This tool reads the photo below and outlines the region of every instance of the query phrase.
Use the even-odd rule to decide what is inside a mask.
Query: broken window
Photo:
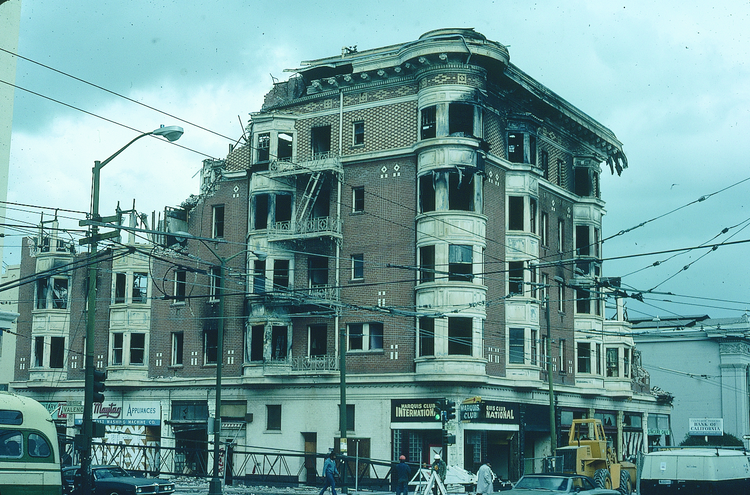
[[[318,256],[310,256],[308,259],[308,271],[309,287],[314,288],[327,286],[328,282],[328,260],[326,257]]]
[[[524,261],[514,261],[508,263],[509,268],[508,272],[509,290],[509,295],[524,295]]]
[[[558,297],[559,305],[558,309],[560,313],[565,311],[565,297],[564,284],[559,282],[558,287]]]
[[[353,145],[356,146],[364,145],[364,137],[365,139],[364,130],[364,122],[361,121],[353,123]]]
[[[530,231],[533,235],[537,233],[536,225],[537,221],[536,219],[537,215],[537,201],[534,197],[529,199],[530,227]]]
[[[474,198],[473,175],[464,173],[461,170],[449,173],[449,195],[448,197],[450,210],[469,211],[474,211],[474,206],[473,202]]]
[[[619,348],[606,348],[606,377],[619,377]]]
[[[309,356],[324,356],[327,352],[327,326],[324,324],[309,325]]]
[[[433,282],[435,279],[435,245],[430,245],[428,246],[423,246],[419,248],[420,260],[420,275],[419,277],[420,283],[424,283]]]
[[[124,340],[124,333],[112,333],[112,365],[123,365]]]
[[[566,339],[560,339],[559,346],[559,357],[560,367],[559,371],[562,375],[567,373],[566,345]]]
[[[524,134],[519,132],[513,132],[508,134],[508,161],[515,163],[524,163]]]
[[[452,317],[448,319],[448,355],[472,355],[472,327],[473,319],[464,317]]]
[[[120,304],[126,302],[126,273],[115,273],[115,291],[114,304]]]
[[[576,225],[576,256],[589,256],[591,251],[590,249],[591,245],[589,237],[589,227],[584,225]]]
[[[577,345],[577,373],[591,373],[592,368],[591,365],[592,356],[591,353],[591,344],[587,342],[579,342]]]
[[[435,211],[436,205],[435,188],[433,174],[429,172],[429,174],[420,176],[419,179],[420,201],[420,213]]]
[[[351,256],[351,279],[364,279],[364,254],[356,254]]]
[[[530,364],[534,366],[538,364],[537,358],[538,348],[537,342],[538,338],[538,331],[533,328],[530,332]]]
[[[348,348],[349,351],[358,351],[378,350],[383,348],[383,323],[354,323],[347,326]]]
[[[564,219],[558,219],[558,225],[557,248],[558,252],[564,252],[564,242],[565,236]]]
[[[270,133],[263,133],[258,135],[257,158],[257,163],[269,162],[270,144]]]
[[[287,326],[272,326],[271,345],[271,360],[285,360],[287,356]]]
[[[45,278],[41,278],[36,280],[36,309],[47,309],[47,296],[49,279]]]
[[[130,333],[130,365],[140,365],[144,364],[145,360],[145,333]]]
[[[581,167],[576,167],[574,173],[574,191],[576,195],[583,196],[590,196],[592,191],[591,182],[589,175],[589,169]]]
[[[289,289],[289,260],[274,260],[273,277],[273,290],[275,291],[279,289]]]
[[[254,260],[253,279],[253,293],[257,294],[261,294],[266,292],[266,275],[265,277],[266,264],[265,260]]]
[[[44,367],[44,354],[45,346],[44,337],[35,337],[34,342],[34,367]]]
[[[312,218],[327,218],[330,214],[330,196],[331,192],[329,184],[324,184],[320,186],[320,190],[313,206],[312,211]]]
[[[451,103],[449,106],[449,135],[454,136],[463,136],[474,137],[474,106],[472,105],[461,103]]]
[[[213,208],[213,219],[212,238],[224,238],[224,229],[225,209],[224,205],[214,205]]]
[[[542,169],[543,177],[544,179],[549,180],[549,155],[547,151],[543,150],[540,153],[540,168]]]
[[[508,360],[509,364],[524,364],[525,344],[525,330],[522,328],[509,328],[508,353]]]
[[[508,199],[508,230],[523,231],[524,229],[524,197],[518,196],[510,196]]]
[[[434,355],[434,318],[426,317],[421,317],[419,320],[419,342],[420,346],[419,353],[420,356],[430,356]]]
[[[249,357],[249,361],[263,361],[263,353],[265,330],[264,325],[255,325],[251,327]]]
[[[541,245],[545,247],[549,246],[549,216],[547,212],[542,212],[541,217],[541,229],[540,233],[541,241]]]
[[[331,125],[323,126],[311,128],[311,146],[313,155],[313,159],[319,159],[331,151]]]
[[[262,230],[267,228],[268,224],[269,202],[268,194],[258,194],[254,196],[254,230]]]
[[[591,304],[590,295],[589,291],[581,289],[576,289],[576,312],[580,314],[591,314]]]
[[[184,336],[183,332],[173,332],[172,335],[172,342],[171,365],[174,366],[183,366],[183,352]]]
[[[277,155],[276,157],[278,161],[290,161],[292,157],[292,153],[293,137],[291,134],[280,132],[277,138]]]
[[[288,194],[277,194],[275,197],[275,202],[274,221],[278,223],[279,222],[287,222],[291,221],[292,215],[292,196]]]
[[[176,301],[181,302],[185,301],[186,295],[186,271],[182,270],[178,270],[175,272],[174,287],[174,297]]]
[[[352,212],[364,212],[364,187],[352,187]]]
[[[148,287],[148,274],[141,272],[135,272],[133,275],[132,302],[136,304],[143,304],[147,303]]]
[[[205,321],[203,335],[203,342],[204,364],[217,364],[218,348],[218,321],[215,319],[210,319]]]
[[[473,249],[471,245],[455,245],[451,244],[449,247],[449,272],[448,279],[451,281],[473,281]]]
[[[66,309],[68,300],[68,278],[52,278],[52,305],[53,309]]]
[[[421,110],[421,139],[425,139],[432,138],[436,137],[436,106],[431,106],[425,108]]]
[[[219,285],[221,274],[221,267],[210,267],[208,271],[209,273],[209,302],[217,302],[219,295]]]

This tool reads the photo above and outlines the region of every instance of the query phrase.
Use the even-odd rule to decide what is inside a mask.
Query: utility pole
[[[546,345],[548,382],[549,396],[549,413],[551,444],[551,455],[554,456],[557,448],[557,442],[555,416],[555,404],[553,378],[552,355],[551,356],[552,348],[551,326],[550,323],[550,307],[549,296],[547,296],[545,302],[546,309],[545,311],[547,330],[547,341]]]
[[[346,334],[345,327],[340,328],[340,342],[339,346],[340,360],[339,366],[340,366],[340,429],[341,434],[340,439],[340,451],[343,463],[341,475],[341,490],[343,494],[348,492],[346,485],[347,460],[346,457],[348,453],[347,438],[347,418],[346,395]]]

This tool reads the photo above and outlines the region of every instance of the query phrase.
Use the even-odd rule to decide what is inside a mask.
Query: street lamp
[[[95,333],[96,284],[98,268],[98,263],[94,261],[89,267],[88,272],[87,321],[85,351],[85,370],[84,403],[80,468],[82,483],[82,493],[88,494],[92,491],[91,468],[91,448],[93,432],[93,401]],[[161,136],[172,142],[180,138],[184,131],[180,126],[162,126],[156,130],[138,135],[112,155],[103,161],[95,161],[92,171],[92,190],[89,222],[84,222],[90,226],[90,237],[80,240],[80,244],[90,244],[90,259],[94,260],[97,253],[97,241],[110,237],[108,234],[99,235],[97,223],[102,220],[99,214],[100,170],[136,141],[146,136]]]

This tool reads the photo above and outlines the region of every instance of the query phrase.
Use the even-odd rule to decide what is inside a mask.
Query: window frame
[[[175,270],[174,279],[174,292],[173,296],[174,298],[175,304],[184,304],[186,300],[187,292],[187,270]]]
[[[363,147],[365,144],[365,124],[363,120],[362,120],[352,122],[352,146],[357,147]]]
[[[174,367],[183,366],[184,364],[184,332],[180,331],[181,332],[171,332],[171,347],[170,366]]]
[[[360,253],[356,254],[351,254],[351,280],[356,281],[364,280],[364,253]]]
[[[525,351],[526,333],[524,328],[512,327],[508,329],[508,365],[522,365],[526,364],[526,355]],[[519,355],[519,348],[520,350],[520,358]]]
[[[473,268],[474,260],[473,245],[469,244],[448,244],[448,280],[455,282],[473,282],[474,278],[474,272]],[[469,254],[469,260],[465,259],[465,254]]]
[[[282,404],[266,404],[266,431],[269,432],[276,431],[280,432],[282,429]]]
[[[218,204],[212,206],[212,238],[224,238],[225,234],[225,204]]]
[[[582,374],[591,374],[593,369],[592,362],[592,355],[591,342],[577,342],[577,373]]]
[[[430,139],[437,137],[437,105],[432,105],[420,109],[419,117],[420,123],[420,140]]]
[[[473,356],[473,317],[448,317],[448,355],[460,355]]]
[[[521,297],[525,296],[525,261],[508,261],[508,272],[507,276],[508,282],[508,289],[507,296],[519,296]]]
[[[355,322],[347,324],[346,330],[347,353],[378,352],[383,352],[383,344],[384,324],[381,322]],[[352,343],[359,340],[359,347],[354,347]],[[356,334],[352,332],[357,329],[362,333]],[[377,346],[379,340],[379,347]]]
[[[363,213],[365,208],[365,190],[364,186],[357,186],[352,188],[352,213]]]

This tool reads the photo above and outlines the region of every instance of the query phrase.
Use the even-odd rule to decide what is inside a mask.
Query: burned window
[[[254,196],[254,226],[255,230],[262,230],[267,228],[268,224],[269,201],[268,194],[258,194]]]
[[[361,121],[353,123],[353,146],[359,146],[364,145],[365,134],[364,122]]]
[[[183,364],[184,332],[174,332],[171,336],[172,345],[171,362],[171,366],[182,366]]]
[[[436,203],[434,179],[433,174],[430,174],[419,176],[420,202],[420,212],[423,213],[435,211]]]
[[[142,272],[133,272],[132,300],[133,304],[145,304],[148,300],[148,273]]]
[[[383,323],[352,323],[347,326],[348,348],[349,351],[358,351],[381,350],[383,347]]]
[[[212,237],[217,238],[224,238],[224,229],[225,209],[224,205],[215,205],[213,207],[212,224],[213,222],[212,231]]]
[[[318,159],[325,155],[331,151],[331,125],[323,126],[311,128],[311,146],[313,154],[313,159]]]
[[[509,328],[508,351],[508,362],[511,364],[524,364],[525,360],[525,329],[521,328]]]
[[[456,172],[450,172],[449,177],[449,190],[448,201],[450,210],[467,211],[474,211],[474,199],[473,174],[467,174],[460,171]]]
[[[266,292],[266,277],[265,273],[266,267],[266,260],[254,260],[253,273],[253,293],[257,294],[261,294]]]
[[[545,247],[549,246],[549,216],[547,212],[542,212],[541,217],[541,227],[540,229],[541,245]]]
[[[513,132],[508,134],[508,161],[515,163],[524,163],[524,134],[519,132]]]
[[[524,261],[514,261],[508,263],[509,268],[508,272],[509,290],[509,295],[524,295]]]
[[[426,317],[419,317],[419,356],[430,356],[434,355],[434,318]]]
[[[474,137],[474,106],[472,105],[461,103],[451,103],[449,106],[449,135],[454,136],[463,136]]]
[[[540,153],[540,164],[539,164],[543,174],[543,178],[549,180],[549,155],[547,151],[543,150]]]
[[[323,356],[327,354],[327,326],[324,324],[309,325],[309,356]]]
[[[534,198],[529,198],[529,224],[530,228],[529,231],[533,234],[537,234],[537,200]]]
[[[419,277],[420,283],[424,283],[433,282],[435,279],[435,245],[430,245],[428,246],[423,246],[419,248],[420,262],[419,268],[420,272],[420,276]]]
[[[324,287],[328,284],[328,258],[321,256],[310,256],[308,259],[308,273],[309,285],[311,288]]]
[[[316,199],[311,212],[313,218],[324,218],[330,215],[331,192],[329,184],[324,184],[320,186],[320,190]]]
[[[574,173],[574,192],[579,196],[591,196],[592,186],[588,168],[576,167]]]
[[[209,302],[216,302],[218,299],[220,291],[219,285],[221,274],[221,267],[214,266],[209,268],[208,272],[209,276]]]
[[[279,289],[285,289],[289,288],[289,260],[274,260],[273,275],[273,290],[275,291]]]
[[[472,327],[473,319],[464,317],[452,317],[448,319],[448,355],[472,355]]]
[[[520,196],[510,196],[508,199],[508,230],[523,231],[524,229],[524,197]]]
[[[580,314],[591,314],[591,304],[590,295],[589,291],[581,289],[576,289],[576,312]]]
[[[425,139],[432,138],[436,137],[436,106],[431,106],[425,108],[421,110],[421,139]]]
[[[206,325],[203,334],[203,342],[204,364],[217,364],[218,348],[218,322],[215,320],[210,320]]]
[[[619,348],[606,348],[606,377],[619,377]]]
[[[589,256],[591,252],[591,245],[589,237],[589,226],[577,225],[576,228],[576,256]]]
[[[175,271],[174,288],[174,299],[179,302],[185,301],[186,295],[186,271],[182,270]]]
[[[251,327],[249,351],[249,361],[263,361],[263,354],[265,330],[264,325],[255,325]]]
[[[67,309],[68,297],[68,278],[52,278],[52,307],[55,309]]]
[[[471,245],[457,245],[451,244],[449,247],[449,274],[448,279],[451,281],[473,281],[473,249]]]
[[[258,135],[257,156],[257,163],[269,162],[270,144],[270,133],[263,133]]]
[[[41,278],[36,281],[36,300],[35,309],[47,309],[47,300],[49,279],[45,278]]]
[[[277,194],[275,197],[274,221],[278,223],[279,222],[287,222],[291,221],[292,215],[292,196],[288,194]]]
[[[65,337],[51,337],[50,342],[50,368],[58,369],[62,369],[64,367],[65,345]]]
[[[124,334],[120,332],[112,334],[112,365],[122,365],[124,356]]]
[[[273,326],[271,334],[271,359],[276,360],[285,360],[287,356],[287,326]]]
[[[44,367],[44,356],[45,346],[44,337],[39,336],[34,338],[34,367]]]
[[[126,302],[126,273],[115,273],[115,289],[114,304],[120,304]]]
[[[292,159],[292,153],[293,137],[291,134],[280,132],[277,137],[277,155],[276,157],[278,161],[288,161]]]

